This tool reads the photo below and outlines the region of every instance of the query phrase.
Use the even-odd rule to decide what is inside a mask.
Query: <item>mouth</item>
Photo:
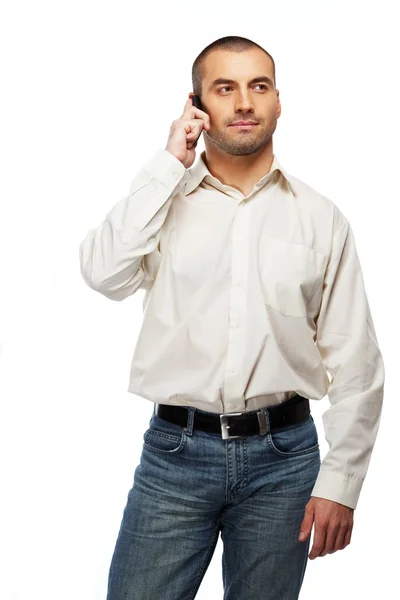
[[[231,124],[230,127],[234,127],[238,129],[250,129],[257,126],[259,124],[258,123],[251,121],[238,121],[238,122]]]

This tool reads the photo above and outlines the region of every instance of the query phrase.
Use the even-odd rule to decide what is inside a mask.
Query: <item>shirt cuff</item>
[[[311,496],[319,497],[335,501],[354,509],[356,508],[363,482],[364,481],[354,476],[344,474],[338,471],[323,469],[321,468],[311,494]]]
[[[143,170],[162,183],[169,191],[173,191],[177,187],[184,183],[190,178],[190,174],[181,161],[168,151],[162,148],[159,148],[151,159],[147,163],[142,166]]]

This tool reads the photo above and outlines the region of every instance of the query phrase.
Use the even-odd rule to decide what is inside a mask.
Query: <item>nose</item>
[[[247,94],[238,94],[235,101],[235,111],[250,112],[254,112],[254,106],[250,96]]]

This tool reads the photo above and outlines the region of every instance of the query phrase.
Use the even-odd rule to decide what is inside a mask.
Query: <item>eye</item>
[[[266,84],[256,84],[255,88],[256,87],[260,87],[260,86],[264,88],[264,89],[268,89]],[[223,87],[219,89],[219,91],[223,91],[225,89],[233,89],[229,86],[223,86]]]

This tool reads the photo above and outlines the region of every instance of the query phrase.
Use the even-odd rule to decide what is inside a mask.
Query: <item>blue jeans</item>
[[[154,407],[148,429],[144,432],[142,452],[127,499],[109,571],[107,600],[190,600],[194,599],[214,552],[220,532],[223,545],[222,566],[224,600],[298,600],[307,563],[310,541],[300,542],[298,537],[306,506],[320,468],[320,455],[317,430],[311,414],[302,422],[269,431],[269,408],[263,408],[267,422],[267,434],[225,440],[219,434],[200,431],[193,428],[194,407],[188,407],[188,420],[185,428],[156,416]]]

